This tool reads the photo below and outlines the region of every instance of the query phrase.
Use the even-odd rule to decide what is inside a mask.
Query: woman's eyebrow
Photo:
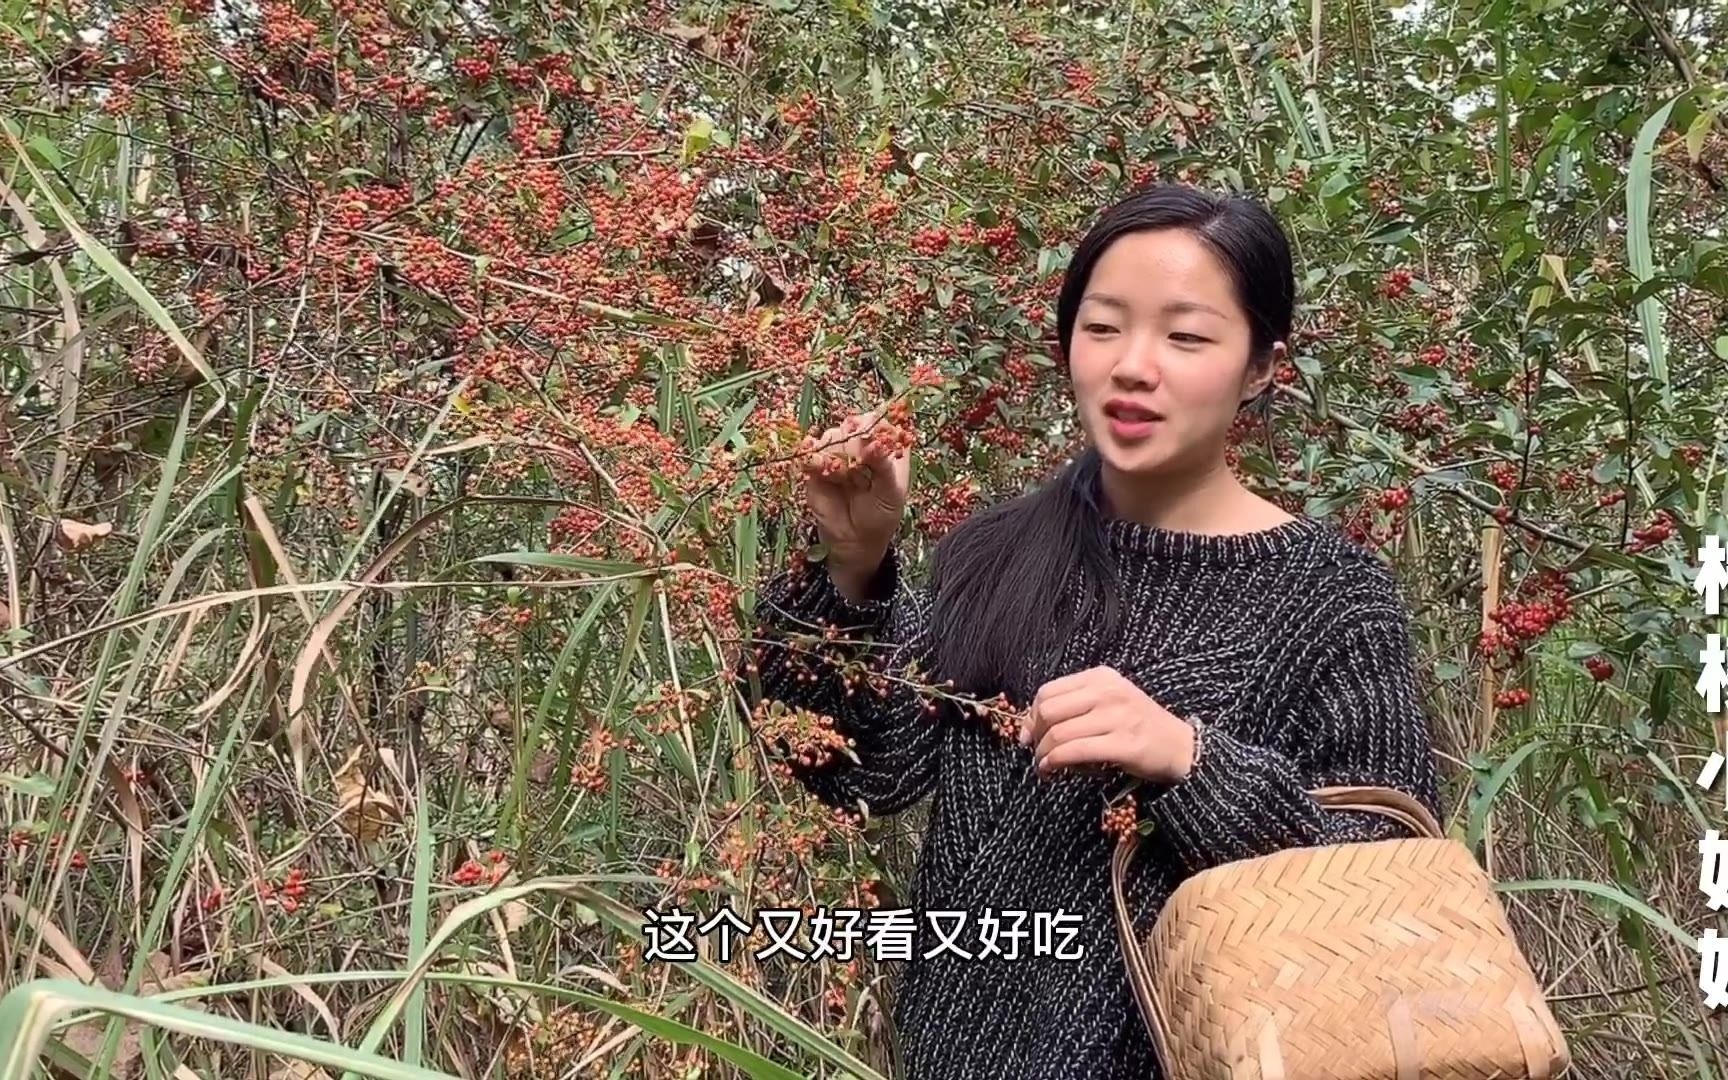
[[[1160,311],[1170,314],[1180,314],[1188,312],[1203,312],[1222,318],[1228,317],[1216,308],[1202,302],[1189,300],[1175,300],[1163,304]],[[1126,311],[1131,309],[1131,305],[1121,298],[1108,294],[1096,292],[1089,292],[1083,295],[1083,300],[1104,306],[1116,308]]]
[[[1126,301],[1117,297],[1107,294],[1095,292],[1088,292],[1083,296],[1083,300],[1098,304],[1103,306],[1112,307],[1124,310],[1128,310],[1130,306]]]
[[[1171,301],[1163,306],[1163,310],[1168,313],[1177,314],[1189,312],[1204,312],[1222,318],[1226,317],[1224,313],[1209,305],[1198,301]]]

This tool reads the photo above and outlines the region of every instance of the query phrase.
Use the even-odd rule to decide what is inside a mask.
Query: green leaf
[[[1671,919],[1652,907],[1645,901],[1611,885],[1596,882],[1570,879],[1538,879],[1530,880],[1495,882],[1494,889],[1503,892],[1549,891],[1574,891],[1597,897],[1638,916],[1668,934],[1690,954],[1698,953],[1698,939],[1696,935],[1690,935]]]
[[[1654,146],[1681,94],[1671,98],[1644,122],[1635,142],[1627,180],[1627,245],[1628,267],[1639,281],[1648,281],[1656,274],[1650,236]],[[1672,406],[1661,305],[1653,296],[1638,302],[1637,309],[1652,378],[1656,381],[1665,404]]]
[[[62,1017],[74,1011],[105,1014],[199,1039],[225,1043],[263,1055],[275,1055],[385,1080],[456,1080],[449,1074],[407,1065],[367,1051],[355,1050],[294,1032],[233,1019],[216,1013],[115,992],[66,980],[38,980],[20,985],[0,999],[0,1079],[15,1080],[32,1075],[36,1061]]]
[[[1481,785],[1477,794],[1471,801],[1470,815],[1466,833],[1466,844],[1475,852],[1480,846],[1488,815],[1494,802],[1507,781],[1520,764],[1536,750],[1547,744],[1547,740],[1535,739],[1521,747],[1498,766]]]
[[[36,798],[51,798],[56,790],[56,783],[50,778],[39,773],[28,776],[18,776],[7,773],[0,775],[0,786],[5,786],[23,795]]]
[[[432,830],[430,825],[428,793],[422,776],[415,792],[414,874],[409,915],[409,954],[414,955],[423,949],[427,938],[430,901],[429,892],[433,858]],[[403,1059],[408,1065],[420,1066],[425,1037],[425,986],[419,986],[410,996],[406,1005]]]
[[[472,562],[533,566],[550,569],[571,570],[589,574],[615,576],[638,575],[646,572],[644,567],[626,562],[588,558],[559,553],[521,551],[488,554],[473,558]]]
[[[682,160],[688,163],[714,143],[715,128],[712,119],[705,115],[699,114],[685,131],[681,150]]]
[[[59,170],[64,168],[64,159],[58,147],[53,141],[42,135],[37,135],[30,139],[29,144],[43,160],[53,168]]]
[[[1689,126],[1685,138],[1685,143],[1689,159],[1694,162],[1698,161],[1714,120],[1724,107],[1723,103],[1719,103],[1709,109],[1699,113]]]

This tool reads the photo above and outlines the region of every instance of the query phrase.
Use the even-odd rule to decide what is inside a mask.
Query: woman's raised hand
[[[904,514],[909,486],[911,432],[901,409],[882,406],[853,417],[813,438],[806,438],[803,449],[810,454],[804,465],[806,500],[827,553],[828,570],[836,585],[851,599],[861,599],[884,559]]]

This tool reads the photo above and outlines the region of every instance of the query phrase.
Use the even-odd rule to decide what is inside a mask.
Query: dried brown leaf
[[[706,52],[710,36],[709,28],[690,25],[675,20],[668,23],[666,29],[667,35],[682,42],[687,46],[695,50]]]
[[[356,747],[335,774],[334,782],[338,805],[338,822],[355,839],[364,843],[375,839],[389,828],[401,824],[403,816],[393,798],[373,785],[364,768],[362,747]]]
[[[386,469],[382,474],[385,479],[392,483],[400,482],[402,488],[411,494],[424,499],[431,491],[430,483],[419,475],[394,469]]]
[[[113,532],[112,522],[105,522],[93,524],[62,517],[59,521],[59,543],[62,548],[72,551],[81,551],[92,547]]]
[[[106,1041],[107,1027],[111,1017],[99,1016],[70,1027],[61,1032],[61,1039],[65,1046],[87,1060],[94,1061],[101,1053]],[[102,1072],[102,1076],[116,1080],[126,1080],[139,1074],[138,1061],[141,1054],[141,1041],[139,1025],[126,1021],[109,1069]]]

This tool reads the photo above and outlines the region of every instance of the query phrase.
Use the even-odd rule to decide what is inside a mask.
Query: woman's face
[[[1229,430],[1241,404],[1263,389],[1284,346],[1276,344],[1272,364],[1250,365],[1250,325],[1225,268],[1203,243],[1185,229],[1134,232],[1114,240],[1094,266],[1076,319],[1069,352],[1069,366],[1082,426],[1110,468],[1133,477],[1166,477],[1221,468]]]

